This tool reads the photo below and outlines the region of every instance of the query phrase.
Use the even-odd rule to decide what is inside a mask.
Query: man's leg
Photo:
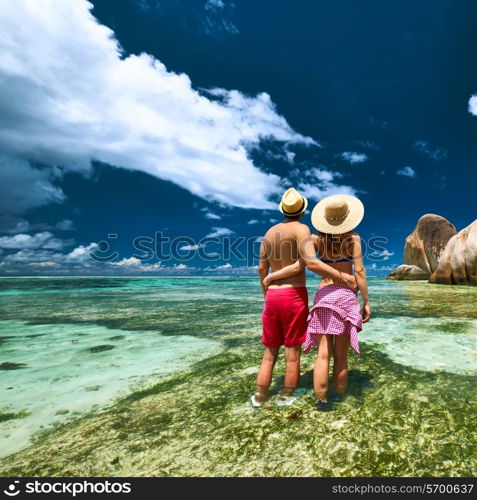
[[[308,324],[308,296],[306,287],[298,287],[291,290],[286,310],[281,310],[284,314],[285,350],[285,355],[286,369],[284,386],[281,395],[286,398],[290,397],[298,386],[300,375],[300,365],[301,349],[306,337],[306,333]]]
[[[290,347],[285,347],[285,359],[286,367],[284,387],[283,386],[282,395],[285,396],[292,396],[294,392],[298,385],[300,376],[300,367],[301,345]]]
[[[259,371],[257,377],[257,394],[255,398],[257,402],[262,402],[267,394],[269,386],[270,386],[272,377],[273,369],[277,359],[279,351],[279,347],[268,347],[266,346]]]

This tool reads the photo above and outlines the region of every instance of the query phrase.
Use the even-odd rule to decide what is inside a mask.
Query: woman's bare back
[[[348,259],[352,258],[351,255],[352,248],[347,244],[342,250],[335,254],[331,254],[327,249],[322,239],[316,234],[312,234],[312,238],[317,252],[320,256],[320,259],[324,261],[331,261],[343,259]],[[342,262],[325,262],[330,266],[344,273],[353,274],[353,260]],[[322,278],[319,286],[338,285],[343,287],[343,283],[337,281],[332,278]]]

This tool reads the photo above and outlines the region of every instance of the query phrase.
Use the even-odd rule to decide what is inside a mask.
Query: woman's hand
[[[362,310],[362,323],[365,323],[369,321],[371,316],[371,311],[369,303],[365,303]]]
[[[263,284],[265,289],[266,289],[272,284],[273,280],[271,277],[272,272],[263,279]]]

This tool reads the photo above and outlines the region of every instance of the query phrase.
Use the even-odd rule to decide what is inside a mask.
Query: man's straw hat
[[[286,216],[294,217],[304,213],[308,205],[308,200],[303,196],[298,193],[294,188],[290,188],[285,192],[279,205],[279,210]]]
[[[314,208],[311,215],[311,222],[316,229],[321,232],[331,234],[341,234],[352,230],[360,223],[364,215],[364,207],[362,203],[358,198],[348,195],[331,195],[321,200]]]

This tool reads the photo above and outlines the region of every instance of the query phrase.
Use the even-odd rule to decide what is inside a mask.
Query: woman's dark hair
[[[341,255],[347,257],[351,257],[352,255],[353,245],[352,232],[350,231],[345,233],[339,234],[331,234],[318,232],[317,235],[321,244],[324,249],[326,253],[332,256],[336,256]]]

